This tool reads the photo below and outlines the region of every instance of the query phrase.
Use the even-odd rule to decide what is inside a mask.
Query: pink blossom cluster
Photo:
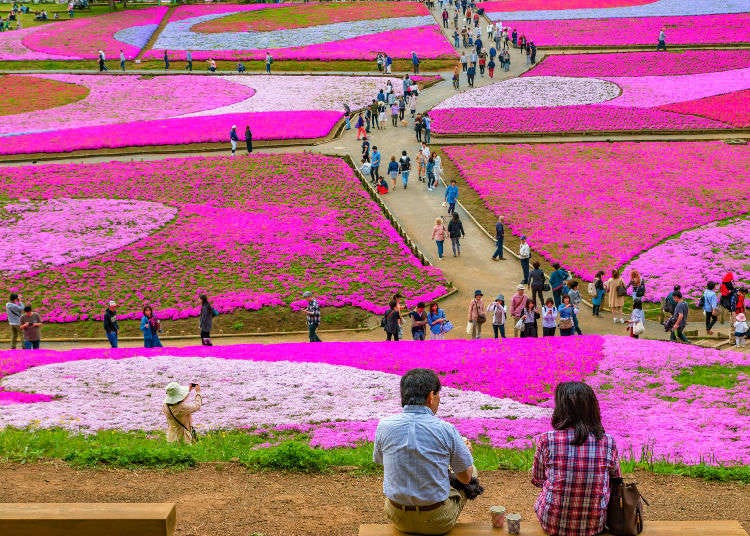
[[[750,13],[654,17],[626,17],[594,19],[540,20],[513,21],[509,24],[521,35],[532,36],[538,47],[609,46],[652,45],[656,49],[659,33],[664,27],[668,45],[707,44],[721,44],[748,43],[750,39],[747,29],[750,22]]]
[[[750,403],[749,377],[740,373],[736,387],[727,389],[693,385],[685,388],[674,379],[681,372],[700,365],[749,366],[750,359],[744,354],[613,336],[586,336],[565,341],[546,339],[404,342],[394,345],[386,343],[344,343],[261,345],[159,349],[143,349],[6,352],[0,357],[0,373],[7,391],[0,391],[0,403],[5,405],[0,425],[23,426],[33,422],[86,432],[101,429],[158,429],[164,426],[159,413],[163,386],[174,379],[185,383],[200,378],[208,403],[196,419],[199,428],[267,427],[309,433],[313,445],[325,448],[354,445],[373,439],[378,418],[399,411],[398,376],[414,367],[428,366],[438,373],[445,388],[439,415],[454,423],[462,434],[504,448],[528,448],[534,435],[550,428],[549,415],[555,385],[562,381],[585,380],[597,391],[606,430],[614,435],[624,458],[639,460],[644,456],[675,462],[721,464],[750,464],[750,422],[743,414]],[[111,397],[112,407],[122,406],[122,411],[102,410],[100,395],[102,377],[128,387]],[[424,363],[424,350],[430,353],[429,363]],[[38,391],[30,399],[25,390]]]
[[[750,50],[682,50],[684,51],[655,52],[588,53],[584,54],[555,54],[547,56],[532,69],[520,76],[539,76],[596,77],[611,77],[672,76],[725,71],[750,67]]]
[[[130,60],[138,55],[169,9],[165,6],[134,9],[91,17],[80,18],[67,21],[52,22],[38,27],[9,32],[0,33],[0,60],[90,59],[96,59],[99,48],[110,58],[116,58],[122,49]],[[141,44],[138,46],[115,39],[116,32],[130,28],[132,40]]]
[[[662,105],[660,109],[665,111],[700,116],[726,123],[738,128],[745,128],[750,127],[750,88],[723,94],[701,98],[694,100]]]
[[[445,147],[444,151],[458,168],[461,174],[495,214],[505,216],[507,225],[515,235],[527,235],[532,249],[551,261],[557,261],[585,279],[591,280],[597,271],[618,268],[640,253],[682,231],[747,211],[747,187],[745,170],[750,168],[750,153],[746,146],[735,146],[719,142],[624,142],[620,143],[580,143],[495,146],[482,145]],[[684,263],[679,257],[674,263]]]
[[[121,318],[139,318],[143,303],[152,304],[161,319],[193,318],[199,314],[198,295],[208,294],[218,311],[255,310],[267,306],[299,308],[302,291],[315,290],[322,306],[353,306],[380,313],[391,296],[400,290],[410,304],[444,295],[446,282],[436,268],[422,266],[360,185],[351,168],[341,159],[317,155],[283,154],[246,156],[233,159],[226,157],[171,159],[151,162],[118,162],[6,168],[0,177],[0,197],[8,199],[31,199],[38,202],[63,198],[98,199],[134,199],[173,206],[179,211],[172,223],[129,245],[76,262],[4,276],[9,288],[23,293],[50,323],[100,318],[107,300],[116,299],[121,307]]]
[[[528,11],[539,10],[548,10],[553,9],[557,10],[578,9],[598,9],[640,5],[653,3],[657,0],[555,0],[553,3],[548,0],[505,0],[495,1],[491,0],[477,3],[477,7],[485,9],[485,11],[490,12]]]
[[[645,298],[649,301],[657,302],[670,292],[676,282],[681,285],[683,294],[697,300],[700,296],[708,281],[719,282],[728,271],[734,273],[738,281],[750,282],[750,266],[747,261],[750,248],[750,219],[746,216],[725,222],[714,223],[685,232],[658,245],[642,254],[630,263],[624,271],[626,276],[632,270],[636,270],[645,276],[647,281]]]

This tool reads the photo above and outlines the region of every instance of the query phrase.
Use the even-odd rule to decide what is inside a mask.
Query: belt
[[[435,510],[443,505],[446,501],[442,501],[428,505],[421,506],[411,505],[402,505],[390,499],[388,500],[394,507],[404,511],[415,511],[422,512]]]

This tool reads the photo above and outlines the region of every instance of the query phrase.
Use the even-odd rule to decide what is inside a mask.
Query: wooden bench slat
[[[731,520],[707,521],[647,521],[641,536],[749,536],[738,521]],[[492,528],[488,518],[487,522],[460,523],[446,536],[482,536],[491,535],[496,536],[507,534],[506,530]],[[359,527],[359,536],[406,536],[405,533],[395,530],[390,524],[366,524]],[[521,536],[546,536],[535,519],[533,522],[527,521],[521,521]]]
[[[33,535],[38,536],[131,536],[136,534],[140,536],[173,536],[175,528],[176,518],[175,505],[170,503],[0,503],[0,534],[7,536]]]

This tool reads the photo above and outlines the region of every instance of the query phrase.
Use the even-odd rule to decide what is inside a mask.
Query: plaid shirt
[[[312,299],[308,302],[308,306],[306,310],[307,318],[307,322],[308,326],[315,325],[319,325],[320,321],[320,308],[318,303],[316,299]]]
[[[582,446],[571,445],[575,433],[573,429],[548,431],[536,437],[536,450],[532,470],[532,484],[543,489],[535,503],[534,507],[543,530],[549,535],[592,536],[601,533],[604,529],[610,492],[610,477],[620,477],[617,448],[613,437],[607,434],[599,441],[592,434]]]

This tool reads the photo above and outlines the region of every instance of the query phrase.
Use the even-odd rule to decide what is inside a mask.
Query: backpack
[[[698,303],[698,308],[703,309],[705,305],[705,295],[702,295]]]
[[[676,303],[673,298],[671,294],[665,297],[663,310],[668,313],[673,314],[675,309]]]
[[[408,156],[404,158],[401,158],[400,162],[401,168],[404,172],[410,170],[410,159]]]
[[[391,311],[387,311],[387,312],[383,314],[382,319],[381,317],[380,327],[384,329],[386,328],[388,317],[388,313]]]

